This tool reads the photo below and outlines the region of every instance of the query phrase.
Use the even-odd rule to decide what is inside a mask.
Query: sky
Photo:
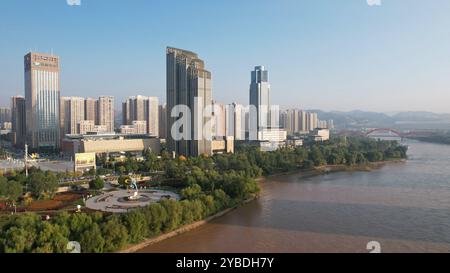
[[[0,4],[0,106],[7,106],[12,95],[23,94],[23,56],[30,51],[53,53],[61,57],[61,96],[97,97],[101,95],[114,95],[118,105],[126,96],[139,95],[156,96],[165,102],[165,47],[171,46],[194,51],[204,60],[213,77],[213,98],[224,103],[238,102],[248,105],[250,72],[255,66],[264,65],[269,71],[273,104],[304,109],[341,110],[360,110],[386,112],[399,111],[421,111],[450,112],[450,0],[381,0],[379,5],[368,5],[380,0],[107,0],[81,0],[80,5],[67,5],[78,0],[2,0]]]

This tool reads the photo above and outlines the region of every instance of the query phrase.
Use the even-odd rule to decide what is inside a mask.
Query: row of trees
[[[49,171],[44,172],[35,168],[31,168],[28,177],[25,176],[24,172],[11,172],[0,176],[0,199],[5,199],[11,201],[17,201],[18,198],[22,196],[27,192],[31,193],[32,197],[38,199],[49,199],[53,197],[57,191],[58,185],[58,179],[56,175]]]
[[[65,212],[59,214],[48,221],[44,221],[36,214],[24,214],[0,218],[0,252],[15,253],[63,253],[68,252],[67,245],[69,241],[76,241],[80,243],[82,252],[92,253],[111,252],[122,249],[130,243],[137,243],[146,238],[158,235],[164,232],[169,232],[179,227],[203,219],[228,207],[234,202],[223,190],[216,190],[211,194],[205,194],[197,184],[183,190],[184,201],[165,200],[124,214],[108,215],[98,212],[90,214],[82,213],[69,214]]]

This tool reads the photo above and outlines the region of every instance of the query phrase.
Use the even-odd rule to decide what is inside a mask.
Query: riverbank
[[[400,160],[394,160],[368,163],[363,165],[352,166],[342,165],[328,165],[314,168],[313,170],[301,171],[303,170],[295,170],[288,172],[280,173],[258,178],[257,181],[262,182],[267,179],[296,173],[301,178],[306,178],[339,172],[348,172],[371,171],[381,168],[387,164],[396,163],[402,163],[406,162],[406,158]],[[223,216],[240,207],[257,199],[257,194],[255,196],[234,207],[222,211],[203,220],[192,223],[184,226],[171,232],[159,235],[159,236],[147,239],[140,243],[133,245],[131,245],[118,253],[133,253],[152,245],[195,229],[208,223],[215,219]]]
[[[450,145],[450,136],[436,136],[434,137],[421,137],[411,138],[411,139],[426,143],[436,144],[445,145]]]
[[[168,233],[165,233],[155,237],[147,239],[140,243],[130,246],[125,249],[118,252],[119,253],[133,253],[151,245],[182,234],[197,228],[208,223],[209,222],[215,219],[225,215],[234,210],[248,203],[253,201],[259,197],[256,195],[244,201],[240,204],[230,208],[226,209],[203,220],[192,223],[184,226]]]
[[[263,177],[256,179],[259,181],[263,181],[269,178],[273,178],[279,176],[283,176],[291,174],[297,174],[299,178],[306,178],[324,175],[331,173],[340,172],[359,172],[363,171],[368,172],[381,168],[387,164],[401,163],[405,163],[408,159],[398,159],[394,160],[391,160],[375,162],[371,162],[364,164],[351,166],[345,165],[328,165],[317,167],[313,169],[309,170],[301,170],[299,169],[291,171],[274,174]]]

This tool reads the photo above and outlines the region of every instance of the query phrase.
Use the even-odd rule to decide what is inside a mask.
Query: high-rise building
[[[50,149],[52,150],[60,148],[60,62],[59,57],[53,55],[37,53],[28,53],[24,58],[25,74],[26,121],[27,135],[27,143],[33,149]]]
[[[97,106],[98,112],[97,121],[96,125],[102,125],[106,126],[107,132],[111,133],[115,131],[115,125],[114,127],[115,122],[114,103],[114,97],[108,96],[102,96],[98,98]]]
[[[122,103],[122,115],[123,125],[132,125],[136,121],[146,121],[146,127],[145,134],[157,137],[159,136],[159,101],[157,97],[135,96],[137,97],[129,97],[126,102]]]
[[[130,98],[129,98],[124,102],[122,104],[122,125],[128,125],[131,121],[132,120],[131,115],[131,107]]]
[[[286,111],[286,116],[285,127],[283,127],[287,130],[288,134],[292,134],[296,133],[300,131],[301,122],[300,121],[301,117],[301,113],[299,110],[295,109],[290,109]]]
[[[270,95],[270,86],[269,82],[268,73],[264,66],[257,66],[251,73],[250,96],[250,105],[256,108],[257,113],[250,112],[250,121],[252,122],[256,120],[256,128],[258,132],[264,129],[270,128],[272,127],[270,111],[271,106]],[[258,116],[253,117],[254,113]]]
[[[159,105],[159,137],[163,139],[166,139],[167,129],[167,120],[166,122],[167,116],[166,106],[165,104],[163,105]]]
[[[212,118],[205,115],[200,116],[206,107],[211,107],[212,98],[211,77],[211,73],[205,69],[204,61],[199,58],[197,54],[189,51],[168,47],[166,52],[167,70],[167,141],[167,147],[170,152],[174,152],[178,155],[191,156],[198,156],[202,154],[212,154],[212,133],[210,121]],[[189,128],[172,128],[175,123],[181,118],[181,114],[177,117],[172,117],[172,110],[177,114],[184,105],[191,110],[190,124]],[[172,129],[174,129],[174,135],[172,135]]]
[[[306,115],[306,130],[308,131],[312,131],[318,128],[318,117],[317,113],[309,112]]]
[[[147,121],[147,134],[151,135],[152,136],[159,137],[159,99],[156,97],[149,97],[148,100],[148,113],[146,121]]]
[[[2,107],[1,109],[0,107],[0,125],[6,122],[11,122],[11,108]]]
[[[98,113],[97,104],[97,100],[93,98],[87,98],[86,100],[85,98],[84,104],[85,120],[92,121],[97,121],[97,111]]]
[[[299,128],[300,132],[308,132],[309,130],[307,126],[308,113],[304,111],[301,111],[300,114],[300,124]]]
[[[69,134],[73,135],[80,134],[79,126],[80,122],[85,120],[85,102],[84,98],[80,97],[61,97],[61,112],[62,134],[64,135]]]
[[[211,126],[212,128],[212,133],[214,137],[225,137],[227,128],[226,126],[227,124],[226,106],[224,104],[213,101],[212,104],[213,109],[212,116]]]
[[[11,116],[12,126],[12,141],[14,146],[18,148],[23,148],[26,140],[26,114],[25,97],[21,96],[15,96],[11,98],[11,112],[12,118]]]
[[[236,140],[245,140],[246,122],[246,112],[242,104],[235,103],[231,103],[226,109],[226,128],[227,136],[232,136]]]

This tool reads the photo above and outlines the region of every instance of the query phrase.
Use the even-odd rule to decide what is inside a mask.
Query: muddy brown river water
[[[213,253],[236,252],[240,253],[253,252],[261,253],[268,252],[367,252],[367,242],[376,241],[380,243],[382,252],[450,252],[450,146],[409,141],[405,143],[410,146],[408,162],[389,164],[380,169],[369,172],[343,172],[309,178],[300,178],[298,174],[293,174],[269,178],[262,183],[263,191],[259,199],[192,231],[147,247],[139,252],[161,252],[165,253],[176,252]]]

